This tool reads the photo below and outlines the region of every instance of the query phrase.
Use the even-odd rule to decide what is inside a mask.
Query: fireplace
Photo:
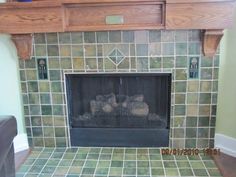
[[[165,73],[131,73],[123,74],[119,73],[115,74],[100,73],[98,74],[66,74],[66,88],[68,112],[70,131],[71,146],[128,146],[146,147],[157,146],[168,146],[169,142],[170,105],[171,85],[171,74]]]

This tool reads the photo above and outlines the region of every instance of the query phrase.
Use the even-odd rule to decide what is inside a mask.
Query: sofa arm
[[[7,168],[5,162],[6,164],[6,159],[8,159],[9,153],[11,151],[13,151],[13,155],[14,153],[13,144],[13,140],[14,138],[17,134],[17,125],[16,120],[14,116],[0,116],[0,171],[2,171],[2,168]],[[14,155],[13,156],[13,164],[10,165],[13,166],[14,166]],[[10,158],[12,158],[11,156]],[[5,171],[7,171],[6,169]]]

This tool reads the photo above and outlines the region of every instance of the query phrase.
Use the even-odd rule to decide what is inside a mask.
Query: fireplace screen
[[[72,133],[76,130],[88,132],[90,130],[92,131],[97,130],[98,135],[100,131],[117,130],[122,129],[123,131],[133,129],[142,131],[147,130],[169,129],[170,105],[170,86],[171,78],[170,74],[151,74],[144,73],[140,74],[66,74],[66,80],[68,113],[71,132]]]

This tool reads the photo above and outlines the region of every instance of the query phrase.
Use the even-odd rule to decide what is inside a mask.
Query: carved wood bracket
[[[27,60],[31,58],[32,52],[32,34],[18,34],[16,35],[12,35],[12,41],[14,42],[18,52],[18,57],[23,60]]]
[[[223,30],[221,29],[217,30],[204,30],[202,33],[202,44],[203,54],[206,56],[211,56],[215,55],[219,44],[221,39],[223,36]]]

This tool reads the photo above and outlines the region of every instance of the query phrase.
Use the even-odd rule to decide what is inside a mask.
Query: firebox
[[[96,74],[66,74],[66,89],[71,146],[120,146],[127,147],[131,146],[136,147],[164,147],[169,145],[170,104],[171,100],[171,73],[128,73],[124,74],[118,73],[112,73]]]

